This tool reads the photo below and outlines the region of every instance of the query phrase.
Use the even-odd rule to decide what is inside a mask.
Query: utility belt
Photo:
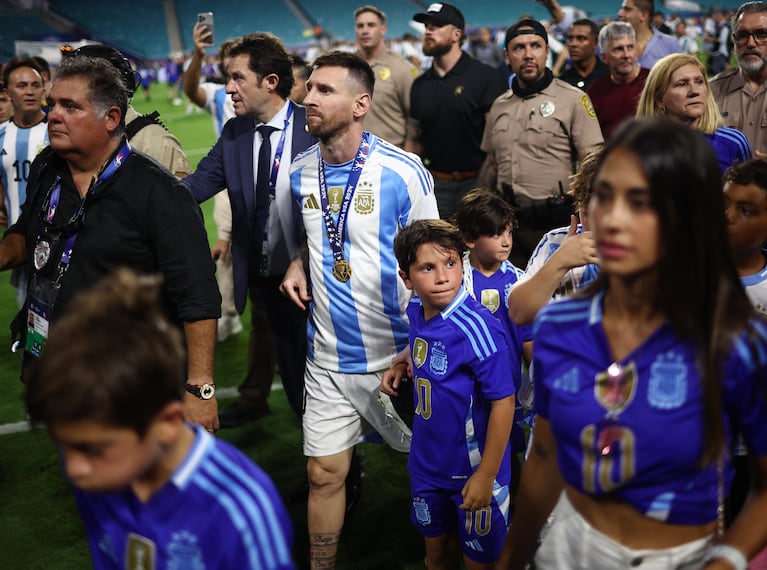
[[[515,196],[513,189],[508,183],[502,183],[503,195],[514,209],[518,224],[522,229],[539,230],[547,231],[559,227],[570,225],[570,217],[574,212],[574,202],[572,196],[565,194],[560,186],[560,193],[544,199],[534,200],[529,198]]]

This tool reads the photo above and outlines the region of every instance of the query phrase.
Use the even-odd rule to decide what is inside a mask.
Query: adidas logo
[[[313,193],[306,201],[304,205],[304,209],[319,209],[319,204],[317,199],[315,195]]]
[[[478,540],[474,539],[475,540],[465,541],[465,545],[470,548],[476,551],[480,552],[484,552],[483,548]]]

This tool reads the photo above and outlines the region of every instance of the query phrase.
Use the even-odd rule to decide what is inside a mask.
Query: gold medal
[[[341,282],[346,282],[350,279],[352,271],[350,264],[346,260],[341,259],[334,262],[333,269],[333,274],[336,279]]]

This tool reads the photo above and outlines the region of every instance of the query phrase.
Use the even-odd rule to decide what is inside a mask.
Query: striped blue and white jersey
[[[227,95],[224,85],[210,82],[203,82],[198,85],[206,93],[206,104],[204,108],[212,115],[214,131],[217,138],[221,136],[221,132],[225,123],[235,116],[233,104],[231,97]]]
[[[551,229],[541,238],[529,260],[526,268],[512,287],[529,280],[538,272],[560,246],[567,236],[569,231],[569,226]],[[598,275],[599,267],[593,264],[576,267],[568,270],[562,278],[559,285],[552,296],[552,300],[558,300],[583,288],[595,280]],[[578,223],[576,233],[580,234],[584,232],[583,226]]]
[[[417,156],[406,152],[371,134],[370,151],[349,208],[344,239],[344,258],[352,266],[351,278],[343,283],[333,277],[333,256],[320,204],[318,175],[319,145],[313,146],[294,160],[291,167],[291,189],[305,228],[309,254],[309,272],[312,298],[308,328],[308,358],[320,368],[347,373],[366,373],[388,369],[393,356],[407,345],[408,333],[405,311],[410,294],[399,277],[393,242],[398,231],[417,219],[438,218],[432,178]],[[337,220],[343,193],[352,165],[351,161],[340,165],[324,164],[332,215]]]
[[[185,459],[172,475],[171,479],[146,502],[140,501],[131,490],[109,493],[86,493],[76,489],[77,503],[85,524],[95,569],[144,568],[158,570],[187,569],[203,570],[294,569],[291,552],[293,535],[290,520],[277,490],[267,475],[240,451],[226,442],[215,438],[199,426],[192,426],[195,431],[195,440]]]
[[[760,272],[747,276],[741,277],[741,281],[752,304],[757,311],[762,315],[767,317],[767,265],[765,265]]]
[[[492,402],[515,394],[515,386],[519,384],[520,354],[512,349],[508,332],[502,323],[462,288],[451,303],[429,321],[424,318],[420,299],[414,298],[407,309],[410,325],[410,346],[413,369],[413,386],[416,408],[408,467],[410,473],[421,481],[428,481],[437,488],[460,490],[479,465],[484,451]],[[510,477],[509,445],[495,480],[499,485],[508,485]]]
[[[29,128],[20,128],[11,120],[0,125],[0,175],[5,193],[5,205],[8,215],[9,225],[15,223],[19,216],[21,206],[26,200],[27,181],[31,164],[39,152],[49,144],[47,126],[47,121],[43,121]]]

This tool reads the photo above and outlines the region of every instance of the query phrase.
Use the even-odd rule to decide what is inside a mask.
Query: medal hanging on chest
[[[333,270],[333,274],[336,279],[341,282],[347,282],[351,277],[351,273],[352,271],[351,266],[348,262],[343,259],[334,261]]]
[[[344,258],[344,246],[347,218],[354,193],[366,161],[370,149],[369,132],[363,132],[361,143],[352,164],[347,183],[341,197],[337,221],[333,219],[333,204],[331,204],[322,156],[318,149],[318,172],[321,207],[327,233],[334,259],[332,272],[335,279],[342,283],[348,282],[352,275],[351,263]]]
[[[40,239],[35,247],[33,257],[33,263],[36,270],[39,271],[47,264],[51,253],[51,245],[49,241]]]

